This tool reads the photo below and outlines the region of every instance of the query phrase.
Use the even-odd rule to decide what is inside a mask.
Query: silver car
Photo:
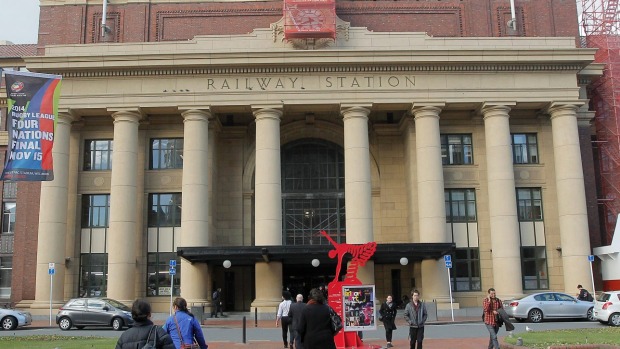
[[[0,311],[0,322],[2,330],[13,330],[18,327],[30,325],[32,322],[32,317],[30,313],[17,310],[13,309],[2,308]]]
[[[527,320],[531,322],[538,323],[545,319],[555,319],[578,318],[593,320],[593,311],[594,303],[579,300],[567,294],[556,292],[543,292],[526,296],[520,299],[504,301],[503,305],[508,315],[520,322]]]
[[[56,322],[61,330],[70,330],[73,326],[78,329],[82,329],[87,326],[107,326],[111,327],[115,330],[121,330],[125,327],[132,327],[134,322],[131,316],[131,310],[123,304],[115,300],[108,298],[76,298],[70,300],[60,308],[56,316]]]

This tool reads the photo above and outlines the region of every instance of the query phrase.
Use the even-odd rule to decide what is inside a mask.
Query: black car
[[[69,330],[74,327],[81,329],[87,326],[107,326],[111,327],[115,330],[121,330],[125,327],[129,327],[133,326],[133,321],[130,308],[123,304],[113,299],[107,298],[76,298],[70,300],[60,308],[56,318],[56,322],[61,330]]]

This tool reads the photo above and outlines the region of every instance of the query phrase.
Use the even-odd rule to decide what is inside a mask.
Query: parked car
[[[13,330],[18,327],[31,325],[32,321],[32,317],[30,313],[13,309],[3,308],[0,311],[0,323],[3,330]]]
[[[598,297],[594,307],[594,315],[595,319],[602,323],[606,323],[613,326],[620,326],[620,291],[607,291],[609,292],[604,292]]]
[[[131,317],[131,310],[125,305],[113,299],[107,298],[76,298],[70,300],[60,308],[56,317],[56,322],[61,330],[70,330],[73,326],[78,329],[82,329],[87,326],[109,326],[116,330],[122,330],[125,326],[129,327],[133,326],[134,321]]]
[[[531,322],[537,323],[547,319],[583,318],[584,319],[593,320],[593,311],[594,303],[585,301],[578,300],[574,297],[567,294],[555,292],[543,292],[526,296],[520,299],[504,301],[503,305],[508,315],[520,322],[527,320]]]

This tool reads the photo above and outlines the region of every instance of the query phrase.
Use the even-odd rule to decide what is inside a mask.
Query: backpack
[[[217,290],[213,292],[212,297],[213,300],[219,300],[219,293]]]
[[[157,339],[157,325],[153,325],[149,331],[147,338],[146,343],[141,349],[156,349]],[[153,333],[155,333],[152,343],[149,343],[149,339],[151,338],[151,333],[155,332]]]

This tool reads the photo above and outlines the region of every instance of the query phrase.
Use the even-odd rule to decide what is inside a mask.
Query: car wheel
[[[533,323],[537,323],[541,322],[543,318],[543,314],[541,310],[537,309],[533,309],[529,311],[528,316],[528,320]]]
[[[4,318],[3,318],[1,322],[2,329],[5,330],[13,330],[17,328],[18,322],[16,318],[12,316],[8,316]]]
[[[122,330],[124,324],[122,319],[118,318],[114,318],[112,322],[112,327],[113,329],[118,331]]]
[[[59,320],[58,324],[59,328],[64,331],[66,331],[70,330],[73,325],[71,319],[67,317],[63,317]]]
[[[84,326],[76,326],[77,329],[80,330],[84,329],[86,327]]]
[[[609,325],[616,326],[616,327],[620,326],[620,313],[613,313],[609,318]]]
[[[589,308],[587,312],[587,318],[589,321],[593,321],[595,320],[593,310],[593,308]]]

